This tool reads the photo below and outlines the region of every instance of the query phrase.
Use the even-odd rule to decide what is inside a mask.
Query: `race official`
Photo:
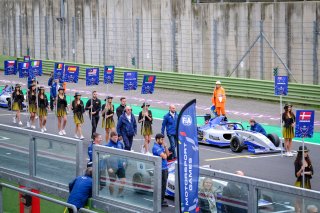
[[[226,116],[225,108],[226,96],[224,88],[221,86],[221,82],[219,81],[217,81],[213,92],[212,101],[213,106],[215,106],[215,110],[218,116],[222,115],[225,116]]]
[[[99,113],[101,109],[101,103],[100,99],[97,98],[97,93],[98,92],[94,91],[92,93],[92,99],[89,99],[86,104],[85,110],[89,110],[89,115],[91,120],[92,128],[92,132],[91,137],[93,137],[93,135],[96,131],[98,125],[99,119]]]
[[[78,210],[83,207],[84,207],[88,200],[88,198],[92,197],[92,168],[90,167],[88,168],[87,168],[84,176],[80,176],[75,179],[70,183],[69,184],[69,190],[70,194],[67,203],[75,205]],[[70,209],[68,209],[70,213],[73,213],[73,210],[69,208]]]
[[[175,160],[176,156],[176,143],[177,139],[176,130],[178,115],[176,111],[176,107],[174,105],[170,105],[169,107],[169,111],[163,118],[161,133],[164,135],[165,128],[170,144],[170,146],[169,151],[173,154],[169,157]]]
[[[50,108],[52,112],[55,107],[54,104],[56,104],[55,101],[57,96],[59,85],[59,81],[58,79],[52,80],[54,81],[50,84],[52,85],[49,85],[50,81],[50,78],[48,84],[50,87]]]
[[[260,133],[266,136],[267,136],[267,134],[265,130],[262,126],[262,125],[258,123],[252,118],[249,120],[250,126],[250,130],[256,132]]]
[[[123,149],[131,151],[132,146],[133,138],[137,133],[137,125],[136,120],[133,114],[132,115],[132,110],[130,106],[126,106],[125,108],[125,112],[120,116],[117,126],[117,131],[120,137],[124,138],[123,139],[124,144],[125,148]]]
[[[170,155],[169,150],[164,140],[164,135],[162,134],[156,134],[155,139],[156,140],[152,149],[152,152],[154,156],[158,156],[162,158],[162,175],[161,194],[161,203],[162,207],[168,207],[168,203],[165,200],[165,192],[167,183],[168,175],[168,170],[167,159],[169,156]]]

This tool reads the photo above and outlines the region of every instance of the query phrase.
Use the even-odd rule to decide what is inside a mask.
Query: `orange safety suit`
[[[216,88],[216,86],[213,92],[212,100],[212,104],[215,106],[217,115],[219,116],[221,115],[225,116],[226,115],[225,108],[226,97],[224,87]]]

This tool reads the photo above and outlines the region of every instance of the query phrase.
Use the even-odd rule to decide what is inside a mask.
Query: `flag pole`
[[[38,85],[37,76],[35,76],[36,86],[36,108],[37,106],[36,110],[36,115],[34,115],[39,117],[37,114],[39,114],[39,110],[38,97],[38,91],[39,93],[38,89]],[[40,117],[39,119],[40,122]]]
[[[106,130],[107,120],[107,116],[106,109],[108,100],[106,100],[105,107],[104,111],[105,109],[105,128]],[[107,83],[107,93],[109,96],[109,87]],[[107,142],[108,142],[108,141],[107,140]]]
[[[282,95],[280,95],[280,126],[281,134],[283,129],[282,122]],[[283,145],[283,141],[281,141],[281,157],[283,157],[283,152],[284,146]]]
[[[29,94],[28,81],[28,77],[27,79],[27,86],[26,99],[27,103],[26,106],[27,104],[26,110],[27,124],[28,129],[31,125],[30,124],[30,114],[28,117],[29,109]]]
[[[305,156],[304,152],[305,148],[304,137],[302,137],[302,145],[303,143],[302,148],[303,148],[302,151],[302,164],[303,168],[302,179],[302,187],[305,188],[305,169],[304,164],[305,160]]]

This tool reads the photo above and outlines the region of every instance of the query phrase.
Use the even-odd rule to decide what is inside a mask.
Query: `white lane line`
[[[271,155],[262,155],[258,156],[254,155],[255,156],[250,156],[247,158],[254,159],[263,158],[276,157],[281,156],[281,154],[275,154]]]
[[[9,140],[11,138],[3,137],[5,136],[0,136],[0,141],[3,140]]]
[[[238,155],[236,154],[235,154],[227,152],[216,150],[204,148],[200,147],[200,149],[209,151],[221,153],[229,155]]]

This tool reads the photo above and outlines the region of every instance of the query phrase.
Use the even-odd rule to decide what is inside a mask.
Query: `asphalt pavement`
[[[275,154],[253,155],[244,150],[241,154],[231,152],[229,148],[220,148],[204,145],[200,145],[200,165],[223,171],[232,173],[238,170],[241,170],[248,176],[290,185],[295,183],[294,164],[295,157],[282,157],[280,153]],[[82,93],[84,97],[89,97],[92,90],[97,90],[100,99],[104,99],[107,94],[111,94],[115,97],[114,101],[119,103],[119,97],[124,96],[128,98],[128,104],[133,105],[140,105],[147,100],[153,108],[167,109],[169,104],[175,104],[179,110],[185,103],[194,98],[197,98],[197,113],[202,114],[209,112],[210,102],[211,96],[194,93],[189,93],[160,89],[156,89],[155,95],[140,95],[140,91],[128,92],[123,91],[122,85],[113,85],[108,88],[104,85],[92,87],[85,87],[85,82],[80,80],[78,84],[67,84],[68,94],[73,95],[75,91]],[[252,100],[233,98],[228,97],[227,103],[228,115],[229,119],[247,120],[251,117],[255,117],[260,122],[272,125],[278,125],[280,111],[278,103],[267,102]],[[320,160],[320,146],[315,144],[306,144],[310,150],[310,154],[315,173],[312,180],[312,189],[320,191],[320,174],[319,170]],[[4,109],[0,109],[0,123],[10,125],[14,125],[12,122],[13,113]],[[52,112],[48,117],[48,121],[47,128],[49,133],[57,134],[57,119]],[[89,145],[89,139],[91,132],[91,123],[87,115],[83,127],[85,139],[85,146]],[[73,137],[74,133],[73,115],[69,112],[66,130],[68,137]],[[5,76],[0,81],[0,85],[7,83],[26,83],[26,80],[21,81],[15,77]],[[133,149],[139,153],[143,142],[143,137],[139,134],[134,138]],[[153,125],[154,133],[160,132],[162,119],[155,119]],[[316,110],[316,123],[315,130],[320,131],[319,110]],[[173,212],[174,202],[170,201],[170,207],[162,212]],[[46,85],[47,81],[47,77],[39,77],[40,84]],[[294,150],[296,151],[301,144],[301,142],[293,142]],[[104,134],[100,121],[97,132]],[[22,115],[25,129],[27,115]],[[302,108],[306,109],[309,107],[303,106],[295,106],[295,108]],[[5,140],[1,141],[1,136],[10,137],[0,134],[0,146]],[[138,133],[141,131],[139,125]]]

